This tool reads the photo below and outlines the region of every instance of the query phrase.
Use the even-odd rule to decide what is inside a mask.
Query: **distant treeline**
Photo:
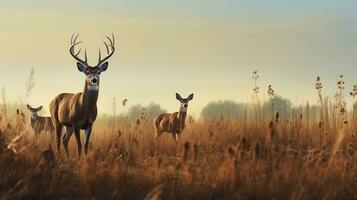
[[[230,100],[222,100],[208,103],[202,110],[199,117],[212,119],[220,117],[224,117],[226,119],[238,117],[245,113],[249,115],[253,112],[257,112],[262,117],[272,116],[272,112],[277,113],[275,112],[279,112],[280,116],[285,117],[289,117],[295,115],[304,114],[308,112],[311,117],[317,117],[319,112],[319,108],[315,105],[311,106],[307,104],[300,107],[293,107],[291,101],[285,98],[279,96],[275,96],[269,100],[257,105],[253,105],[248,103],[240,103]],[[151,103],[145,106],[140,104],[130,106],[126,112],[115,115],[116,118],[126,120],[130,122],[137,122],[139,118],[139,120],[152,120],[156,116],[167,111],[160,106],[162,105],[155,103]],[[8,103],[7,105],[8,115],[10,116],[16,113],[16,110],[19,108],[26,113],[28,112],[23,105],[18,103]],[[104,114],[99,116],[103,120],[113,117],[113,114]]]
[[[263,117],[273,116],[278,112],[280,116],[286,117],[290,117],[294,115],[298,115],[302,114],[304,115],[308,113],[312,117],[317,117],[318,115],[319,107],[315,105],[309,105],[308,102],[304,105],[299,107],[294,107],[289,99],[278,96],[274,96],[274,97],[265,102],[254,105],[247,103],[240,103],[233,101],[229,100],[225,100],[217,101],[209,103],[202,109],[201,113],[201,117],[206,118],[211,118],[223,117],[227,119],[237,117],[243,114],[251,115],[254,112]]]

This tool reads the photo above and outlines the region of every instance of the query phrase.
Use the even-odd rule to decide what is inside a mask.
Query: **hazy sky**
[[[340,73],[345,75],[348,90],[357,82],[357,1],[307,0],[294,1],[284,0],[257,1],[227,0],[140,0],[105,0],[63,0],[56,3],[52,1],[11,1],[1,2],[0,11],[0,49],[2,78],[0,80],[0,86],[6,86],[8,99],[12,102],[25,94],[25,81],[33,66],[36,71],[36,84],[34,92],[27,102],[34,105],[43,104],[47,111],[49,103],[53,97],[62,92],[79,92],[83,89],[84,77],[77,69],[74,59],[68,53],[69,41],[72,33],[79,33],[82,41],[81,47],[87,49],[90,63],[96,64],[98,48],[103,46],[104,35],[114,33],[117,43],[117,50],[109,62],[109,68],[101,77],[101,85],[99,101],[99,113],[110,113],[113,96],[120,100],[128,98],[128,105],[140,104],[146,105],[152,102],[156,102],[169,111],[177,111],[179,105],[175,98],[175,91],[185,96],[194,92],[195,96],[189,107],[189,112],[198,114],[204,105],[211,101],[226,99],[244,102],[250,101],[252,71],[257,69],[260,74],[261,99],[265,97],[268,84],[272,84],[278,94],[290,98],[294,104],[309,101],[316,102],[314,82],[316,76],[321,75],[325,95],[334,95],[337,77]]]

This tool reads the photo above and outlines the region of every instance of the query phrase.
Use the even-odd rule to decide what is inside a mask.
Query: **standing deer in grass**
[[[193,99],[193,94],[190,94],[187,98],[183,98],[179,95],[181,94],[176,93],[176,98],[180,103],[180,108],[179,112],[171,113],[165,113],[161,114],[154,119],[154,123],[156,131],[156,135],[155,139],[157,139],[163,132],[167,132],[172,134],[176,142],[178,141],[179,137],[185,126],[185,120],[187,115],[188,103],[190,101]]]
[[[31,126],[37,135],[38,134],[42,132],[49,132],[52,134],[53,131],[54,133],[54,127],[52,122],[51,117],[46,117],[38,116],[38,112],[42,110],[42,106],[37,107],[39,108],[34,108],[27,104],[27,108],[31,113]]]
[[[74,94],[72,93],[62,93],[55,97],[50,104],[51,117],[56,131],[57,147],[58,153],[60,153],[60,147],[62,131],[63,127],[66,126],[66,132],[63,138],[63,143],[67,156],[69,156],[68,147],[68,142],[74,131],[77,144],[79,158],[82,150],[82,146],[80,138],[80,130],[85,130],[85,154],[87,154],[89,142],[92,130],[93,123],[95,122],[97,115],[97,101],[99,92],[100,74],[106,70],[108,66],[107,60],[112,56],[115,50],[114,43],[114,34],[110,39],[107,35],[106,37],[109,41],[109,45],[104,41],[107,52],[108,55],[102,60],[100,48],[99,51],[99,60],[97,65],[92,67],[87,62],[87,55],[85,50],[85,59],[84,61],[78,57],[81,50],[75,53],[74,47],[82,42],[77,42],[78,35],[71,38],[71,45],[69,51],[72,56],[77,62],[77,69],[85,75],[85,83],[83,92]]]

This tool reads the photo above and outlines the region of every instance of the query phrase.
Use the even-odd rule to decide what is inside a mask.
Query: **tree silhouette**
[[[162,113],[164,113],[167,111],[163,109],[162,109],[160,105],[155,103],[150,103],[149,105],[144,107],[140,104],[135,105],[130,107],[128,110],[128,114],[127,114],[129,122],[134,122],[140,118],[145,118],[145,120],[151,120],[155,117]]]
[[[228,118],[235,117],[241,114],[245,110],[246,106],[246,104],[241,103],[237,103],[233,101],[227,100],[224,101],[210,102],[202,109],[201,116],[205,118],[214,118],[218,117],[222,115],[223,117]]]

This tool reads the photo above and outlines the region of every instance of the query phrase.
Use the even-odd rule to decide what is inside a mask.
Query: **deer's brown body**
[[[54,127],[52,122],[51,117],[42,117],[38,116],[37,119],[31,119],[31,126],[37,135],[38,134],[42,132],[48,132],[53,133],[54,131]]]
[[[71,127],[74,125],[78,126],[78,128],[83,129],[93,124],[96,119],[97,113],[97,106],[96,104],[98,96],[98,91],[90,91],[86,90],[83,92],[75,94],[71,93],[64,93],[60,94],[54,98],[50,104],[51,114],[54,118],[54,122],[58,122],[67,127]]]
[[[158,135],[160,135],[164,132],[175,133],[180,134],[184,128],[185,126],[186,113],[174,112],[176,113],[164,113],[155,118],[155,125]]]
[[[176,98],[181,102],[180,112],[170,113],[165,113],[161,114],[154,119],[154,124],[156,131],[156,138],[158,138],[162,133],[167,132],[173,134],[174,139],[177,141],[179,136],[184,129],[185,127],[185,120],[187,115],[187,111],[188,103],[193,98],[193,94],[191,94],[188,98],[184,99],[178,94],[176,94]]]
[[[50,104],[51,117],[56,131],[57,147],[58,152],[60,152],[60,147],[62,131],[63,127],[66,127],[66,133],[63,139],[63,144],[67,154],[69,157],[68,146],[69,140],[73,133],[74,132],[76,138],[79,157],[81,153],[82,146],[80,138],[80,130],[85,130],[85,153],[87,153],[89,142],[93,124],[95,122],[97,115],[97,103],[99,91],[100,74],[106,70],[108,66],[108,62],[104,62],[114,53],[114,35],[112,40],[108,37],[110,43],[109,45],[104,41],[108,54],[102,61],[100,50],[99,53],[99,59],[98,64],[94,67],[89,66],[87,62],[87,56],[85,53],[85,62],[76,56],[81,52],[74,53],[74,47],[81,42],[76,42],[78,35],[74,38],[74,41],[72,36],[70,53],[77,61],[77,67],[79,71],[85,74],[86,78],[83,92],[74,94],[72,93],[61,93],[54,98]]]
[[[37,108],[33,108],[29,105],[27,105],[28,110],[31,112],[31,119],[30,124],[32,128],[36,134],[40,134],[42,132],[50,132],[50,133],[54,132],[54,127],[52,122],[51,117],[46,117],[38,116],[38,114],[37,114],[42,108],[42,106],[41,106]]]

